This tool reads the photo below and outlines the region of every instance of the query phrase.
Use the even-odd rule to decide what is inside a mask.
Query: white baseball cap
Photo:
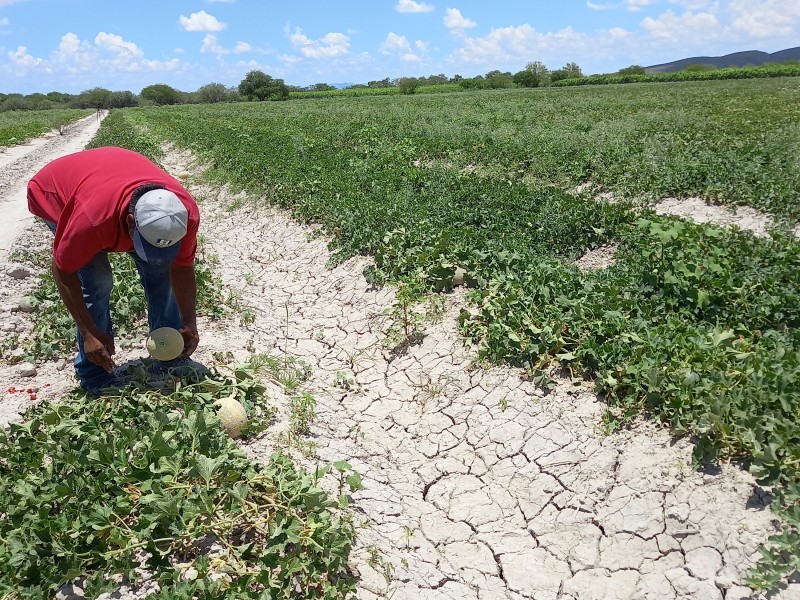
[[[176,258],[180,250],[180,241],[187,233],[188,211],[175,193],[165,189],[155,189],[147,192],[140,197],[136,204],[134,214],[135,218],[134,241],[134,247],[137,254],[142,260],[155,265],[162,265],[170,263]]]

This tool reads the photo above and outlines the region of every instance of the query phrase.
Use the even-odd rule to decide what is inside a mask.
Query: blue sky
[[[518,72],[530,61],[541,61],[554,70],[573,60],[588,74],[614,71],[632,64],[650,65],[698,55],[714,55],[753,49],[770,52],[800,45],[800,0],[471,0],[297,0],[288,3],[263,0],[103,0],[0,0],[0,92],[77,92],[97,86],[137,93],[148,84],[163,83],[190,92],[211,81],[236,86],[249,70],[258,69],[298,87],[318,83],[363,83],[376,79],[437,74],[472,76],[494,70]]]

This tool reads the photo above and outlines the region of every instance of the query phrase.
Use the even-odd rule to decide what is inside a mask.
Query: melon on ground
[[[179,357],[184,349],[184,342],[183,337],[179,331],[170,327],[161,327],[151,332],[147,340],[146,345],[149,355],[157,360],[166,361],[172,360]]]
[[[214,405],[218,407],[217,414],[222,426],[231,438],[238,438],[247,424],[247,415],[243,406],[233,397],[227,397],[215,400]]]

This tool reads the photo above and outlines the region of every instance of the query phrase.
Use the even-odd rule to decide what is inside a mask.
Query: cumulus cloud
[[[658,0],[626,0],[627,9],[632,12],[637,12],[641,10],[645,7],[655,3]]]
[[[586,33],[568,27],[559,31],[541,32],[527,24],[498,28],[483,36],[463,37],[460,46],[448,57],[447,62],[459,70],[467,68],[513,70],[521,68],[530,61],[542,61],[553,69],[568,62],[576,62],[589,71],[587,64],[605,62],[615,63],[628,62],[642,48],[649,49],[648,45],[643,43],[643,34],[618,27]]]
[[[731,0],[730,6],[733,28],[737,31],[758,38],[796,36],[796,29],[800,16],[800,0]]]
[[[6,26],[10,25],[10,20],[6,17],[2,18],[0,18],[0,26]]]
[[[659,0],[624,0],[623,2],[611,3],[597,3],[587,0],[586,5],[589,8],[593,10],[609,10],[623,8],[627,8],[628,11],[633,12],[641,11],[645,7],[651,5]],[[679,2],[685,0],[674,0]]]
[[[209,32],[213,32],[220,31],[226,27],[226,24],[222,23],[215,17],[202,10],[192,14],[188,17],[181,15],[179,19],[179,23],[186,31]]]
[[[707,12],[701,12],[695,13],[688,11],[679,16],[670,9],[663,13],[656,19],[647,16],[642,22],[642,27],[654,38],[675,40],[684,39],[688,36],[699,33],[709,36],[719,32],[720,24],[716,16]]]
[[[42,63],[42,59],[34,57],[27,52],[27,47],[23,46],[19,46],[16,50],[7,52],[7,55],[11,63],[19,67],[27,68],[36,66]]]
[[[293,33],[289,35],[289,39],[292,44],[300,53],[303,57],[313,59],[319,59],[330,58],[343,55],[349,53],[349,37],[342,33],[329,33],[317,40],[312,39],[305,35],[298,26]]]
[[[598,11],[603,10],[608,10],[618,8],[622,5],[618,4],[598,4],[587,0],[586,5],[589,9]]]
[[[210,34],[205,34],[202,45],[200,49],[201,53],[213,54],[219,56],[230,54],[230,53],[239,54],[252,51],[252,46],[245,42],[239,41],[232,50],[224,47],[218,42],[217,36]]]
[[[434,11],[436,9],[433,5],[422,2],[417,2],[413,0],[399,0],[395,8],[397,12],[404,13],[425,13]]]
[[[706,9],[712,4],[711,0],[669,0],[673,4],[677,4],[681,6],[686,10],[695,11]]]
[[[421,40],[417,40],[414,44],[414,48],[416,48],[417,52],[412,49],[412,45],[406,37],[390,32],[380,46],[379,51],[383,54],[396,56],[405,62],[419,62],[423,60],[423,56],[427,51],[427,44]]]
[[[100,32],[95,38],[95,46],[106,50],[113,54],[120,55],[126,55],[134,58],[143,56],[143,52],[138,47],[135,43],[126,41],[119,35]]]
[[[463,16],[459,9],[451,8],[447,8],[445,16],[443,20],[445,27],[455,34],[461,34],[467,29],[477,26],[475,22]]]
[[[28,53],[26,47],[21,46],[7,55],[19,74],[23,75],[27,73],[88,75],[139,72],[162,72],[176,70],[180,65],[180,60],[161,61],[146,59],[143,52],[135,43],[128,41],[117,35],[104,32],[99,32],[92,41],[81,40],[75,33],[69,32],[61,37],[57,49],[47,58],[34,57]]]
[[[203,42],[200,51],[204,53],[219,55],[229,54],[229,51],[220,45],[216,36],[212,34],[206,34],[203,39]]]

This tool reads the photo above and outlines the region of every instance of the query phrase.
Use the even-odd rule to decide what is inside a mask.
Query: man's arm
[[[170,268],[170,277],[172,289],[182,316],[182,326],[180,331],[184,339],[184,350],[180,357],[188,357],[195,351],[199,342],[196,319],[196,282],[194,266],[187,267],[177,266],[173,264]]]
[[[61,297],[68,311],[75,321],[84,341],[84,352],[90,361],[100,366],[110,373],[115,365],[112,356],[116,353],[113,338],[105,332],[99,329],[91,316],[84,300],[79,278],[76,273],[68,273],[59,269],[53,260],[52,265],[52,273]]]

